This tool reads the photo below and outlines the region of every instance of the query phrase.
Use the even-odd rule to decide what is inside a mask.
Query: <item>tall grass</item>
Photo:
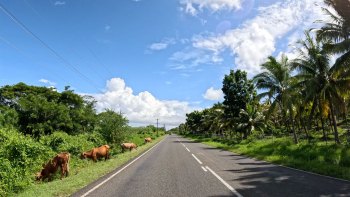
[[[350,180],[350,147],[346,145],[338,145],[333,143],[317,142],[309,143],[306,141],[302,141],[298,144],[294,144],[292,140],[288,137],[264,139],[253,141],[243,141],[237,144],[231,144],[218,140],[214,140],[211,138],[206,138],[198,136],[187,136],[199,142],[215,147],[263,160],[291,167],[334,177]]]

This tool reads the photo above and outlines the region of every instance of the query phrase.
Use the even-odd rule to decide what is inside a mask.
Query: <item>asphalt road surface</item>
[[[210,147],[200,143],[196,143],[176,135],[170,135],[163,140],[151,149],[136,159],[110,173],[74,194],[72,196],[121,197],[156,197],[160,196],[168,197],[177,196],[175,197],[232,196],[265,196],[272,197],[305,196],[309,197],[316,196],[350,196],[350,182],[304,172],[275,165],[249,158],[226,151]]]

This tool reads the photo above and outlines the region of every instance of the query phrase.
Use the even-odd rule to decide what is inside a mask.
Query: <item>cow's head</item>
[[[87,156],[85,152],[83,152],[80,157],[82,159],[86,159]]]
[[[42,177],[43,177],[41,172],[37,172],[35,175],[35,180],[38,181],[42,179]]]

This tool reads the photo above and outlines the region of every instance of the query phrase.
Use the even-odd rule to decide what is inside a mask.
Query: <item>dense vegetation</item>
[[[67,151],[72,154],[71,169],[82,169],[92,161],[80,160],[79,156],[82,152],[104,144],[109,144],[112,148],[112,157],[120,152],[119,143],[126,141],[132,141],[141,146],[145,137],[157,138],[157,129],[153,126],[141,127],[135,128],[128,126],[128,120],[121,114],[108,109],[101,113],[96,112],[94,106],[94,100],[90,97],[78,95],[71,90],[67,86],[64,91],[60,92],[53,88],[30,86],[23,83],[17,83],[19,84],[0,87],[0,196],[5,196],[22,191],[29,186],[35,184],[34,178],[34,174],[42,169],[42,163],[45,163],[59,152]],[[165,128],[161,128],[159,133],[163,134]]]
[[[324,0],[329,7],[323,10],[332,20],[327,22],[317,21],[321,28],[305,31],[305,37],[296,43],[299,53],[297,58],[290,60],[284,55],[277,57],[269,57],[266,62],[261,65],[262,71],[251,79],[247,79],[247,75],[243,70],[232,71],[224,77],[222,90],[224,94],[224,101],[201,111],[197,111],[187,114],[187,121],[174,130],[182,134],[198,134],[228,144],[248,143],[259,144],[256,140],[262,140],[273,137],[287,137],[293,140],[293,143],[300,147],[304,144],[309,144],[302,149],[296,148],[297,152],[278,152],[283,156],[295,155],[299,150],[299,155],[304,154],[312,160],[318,160],[321,156],[322,151],[331,153],[318,161],[322,162],[331,158],[333,164],[349,167],[350,163],[345,159],[349,157],[350,131],[349,121],[350,91],[350,18],[349,1],[335,0]],[[296,147],[288,144],[280,147],[276,144],[275,148]],[[317,152],[318,145],[325,146],[321,152]],[[309,157],[306,153],[316,151]]]

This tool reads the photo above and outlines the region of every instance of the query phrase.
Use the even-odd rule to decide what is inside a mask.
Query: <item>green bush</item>
[[[81,154],[83,152],[91,149],[98,146],[105,144],[104,140],[102,138],[99,134],[95,133],[90,134],[84,133],[86,134],[81,134],[74,136],[68,135],[67,133],[63,132],[55,132],[49,136],[45,136],[41,138],[42,143],[50,147],[56,152],[68,152],[72,154],[77,156]]]
[[[349,147],[345,147],[342,151],[341,154],[340,163],[339,163],[341,166],[348,167],[350,166],[350,149]]]
[[[34,178],[34,174],[40,170],[43,163],[55,153],[49,148],[44,146],[38,142],[27,136],[25,136],[15,130],[11,129],[0,129],[0,170],[1,168],[0,177],[0,192],[5,194],[11,192],[18,192],[24,189],[32,183]]]

